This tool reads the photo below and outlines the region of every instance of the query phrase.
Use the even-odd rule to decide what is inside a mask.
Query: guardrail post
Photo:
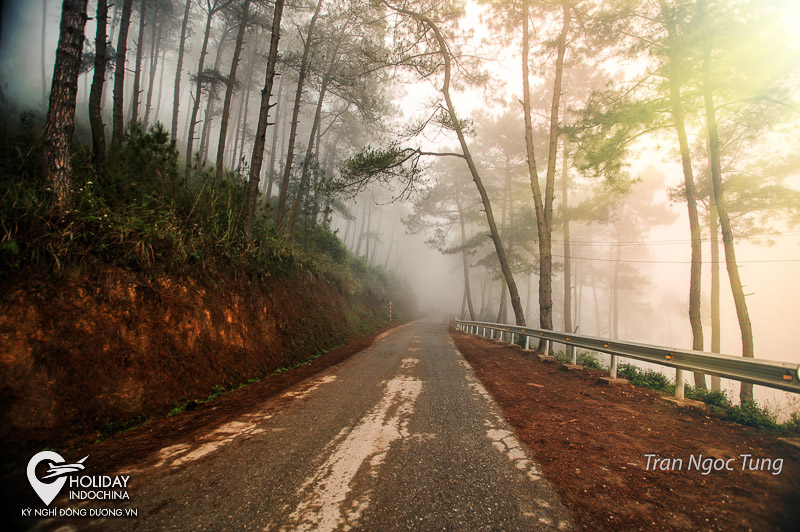
[[[545,355],[550,356],[551,354],[551,344],[550,340],[545,340]]]
[[[610,365],[610,378],[612,379],[616,379],[617,377],[617,356],[612,354],[611,356]]]
[[[530,336],[526,335],[525,338],[525,349],[526,351],[530,349]]]
[[[684,399],[684,371],[681,369],[676,369],[675,388],[675,395],[676,399]]]

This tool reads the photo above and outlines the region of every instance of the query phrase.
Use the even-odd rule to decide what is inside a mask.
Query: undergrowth
[[[243,208],[246,186],[245,176],[235,171],[227,173],[227,179],[216,180],[213,168],[195,162],[188,170],[180,169],[175,142],[159,123],[145,132],[135,123],[127,130],[120,156],[101,171],[92,166],[88,149],[79,144],[74,147],[69,208],[61,214],[49,208],[48,191],[42,180],[41,141],[29,115],[23,113],[20,126],[4,140],[5,157],[0,158],[0,282],[27,268],[59,274],[66,266],[89,267],[101,264],[111,264],[150,274],[161,273],[219,278],[244,277],[253,282],[272,277],[298,276],[322,280],[334,286],[343,294],[372,297],[386,302],[408,291],[402,279],[380,267],[369,266],[362,258],[353,257],[325,223],[298,224],[292,239],[277,234],[269,201],[259,197],[253,231],[247,235]]]
[[[576,358],[577,364],[590,369],[605,369],[605,367],[594,353],[587,351],[578,350]],[[571,357],[566,352],[560,351],[558,352],[553,352],[553,356],[561,363],[571,363]]]
[[[784,432],[800,434],[800,412],[794,412],[788,421],[779,423],[777,413],[752,401],[746,401],[736,405],[732,403],[730,399],[723,391],[699,389],[687,384],[684,389],[684,396],[688,399],[700,401],[708,405],[711,411],[739,424],[776,432]],[[631,364],[619,364],[617,373],[618,377],[626,379],[632,384],[670,395],[674,394],[675,386],[666,375],[654,370],[643,370]]]

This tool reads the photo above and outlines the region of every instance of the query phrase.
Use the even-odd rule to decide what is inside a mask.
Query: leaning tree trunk
[[[216,177],[219,181],[223,177],[225,145],[232,97],[234,89],[239,60],[243,43],[245,30],[247,25],[250,0],[245,0],[243,7],[242,18],[239,27],[232,60],[230,72],[228,77],[221,119],[220,131],[216,159]]]
[[[310,21],[299,72],[289,136],[287,153],[283,176],[278,201],[276,217],[276,225],[280,231],[284,231],[285,219],[287,215],[286,208],[288,187],[291,175],[299,114],[300,108],[302,101],[302,95],[306,74],[308,67],[310,51],[313,43],[313,34],[322,4],[323,0],[318,0],[315,11]]]
[[[206,24],[196,77],[196,88],[192,110],[188,126],[186,158],[186,171],[188,171],[191,165],[192,154],[194,143],[194,135],[198,112],[200,106],[202,83],[202,76],[204,69],[204,62],[207,52],[212,20],[215,10],[209,6],[209,10],[207,16]]]
[[[141,72],[141,66],[143,51],[143,47],[146,11],[146,4],[147,0],[142,0],[141,4],[137,48],[134,76],[133,91],[133,97],[131,111],[131,122],[135,124],[139,121],[140,82]]]
[[[274,10],[264,88],[262,94],[259,112],[259,116],[251,159],[249,178],[245,201],[245,218],[246,232],[249,239],[252,232],[255,216],[255,207],[258,194],[260,176],[262,167],[270,103],[274,82],[280,33],[280,29],[284,0],[276,0]]]
[[[51,205],[57,211],[62,212],[66,210],[69,201],[70,183],[70,148],[74,127],[74,121],[77,101],[78,79],[80,69],[88,0],[63,0],[59,39],[49,101],[49,108],[43,135],[43,177],[50,194]]]
[[[754,347],[752,327],[736,260],[732,228],[725,200],[721,175],[720,146],[711,81],[711,44],[710,35],[706,34],[703,41],[702,88],[708,134],[710,164],[714,198],[717,208],[723,240],[727,270],[741,332],[743,357],[754,358]],[[753,401],[753,384],[741,382],[740,399],[742,403]],[[704,17],[705,2],[702,0],[697,3],[701,21]]]
[[[116,160],[122,145],[122,141],[124,133],[124,99],[125,65],[127,49],[127,40],[132,8],[132,0],[124,0],[117,43],[115,69],[112,122],[112,134],[110,150],[110,159]]]
[[[89,116],[92,134],[93,145],[92,160],[96,170],[100,170],[104,161],[106,148],[105,135],[101,106],[105,80],[107,45],[107,27],[108,7],[107,0],[98,0],[97,12],[96,16],[97,26],[95,45],[95,55],[93,79],[89,99]]]
[[[449,49],[446,42],[437,25],[426,15],[408,10],[404,8],[392,7],[398,12],[406,15],[423,24],[432,31],[438,46],[438,52],[442,59],[444,70],[444,78],[440,90],[445,101],[445,107],[450,121],[457,136],[462,153],[474,182],[481,198],[490,231],[490,235],[496,251],[503,275],[509,290],[510,298],[515,315],[516,324],[520,326],[526,325],[523,311],[517,286],[496,224],[489,197],[473,159],[465,138],[461,122],[456,113],[450,94],[450,90],[452,62]]]
[[[515,321],[518,326],[525,326],[526,324],[518,290],[498,230],[491,207],[491,203],[469,149],[459,120],[450,96],[449,89],[451,74],[451,61],[445,41],[435,24],[426,17],[429,26],[434,32],[439,45],[439,51],[444,61],[445,73],[442,91],[451,122],[454,126],[462,151],[471,175],[481,197],[490,231],[491,236],[509,292],[511,302],[515,315]]]
[[[689,316],[693,337],[693,349],[699,351],[704,350],[704,341],[701,317],[701,281],[702,259],[701,234],[697,205],[697,199],[690,152],[683,114],[680,77],[681,73],[681,66],[678,62],[678,54],[676,49],[677,31],[674,21],[671,17],[664,0],[660,0],[661,9],[668,32],[669,78],[670,101],[673,119],[679,142],[682,163],[691,237],[691,259],[689,301]],[[706,390],[705,374],[698,372],[694,373],[695,386],[699,389]]]
[[[183,64],[187,29],[189,16],[192,0],[186,0],[186,3],[179,42],[176,74],[174,86],[172,119],[171,126],[171,134],[174,140],[177,136],[178,118],[181,93],[180,92],[180,86]]]

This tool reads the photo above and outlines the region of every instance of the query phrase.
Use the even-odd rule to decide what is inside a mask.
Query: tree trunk
[[[205,111],[202,122],[203,122],[199,151],[201,154],[201,158],[204,162],[208,160],[208,151],[210,140],[210,132],[213,119],[217,94],[217,86],[215,84],[209,87]],[[215,57],[213,71],[219,72],[222,57],[227,36],[229,30],[227,24],[225,29],[220,38]]]
[[[530,96],[529,69],[529,4],[528,0],[523,0],[522,5],[523,34],[522,53],[523,88],[523,101],[526,147],[528,167],[535,207],[539,240],[539,300],[540,328],[553,329],[552,310],[552,259],[551,226],[554,191],[555,161],[557,152],[558,116],[567,35],[571,18],[569,5],[563,4],[564,20],[558,42],[556,68],[551,106],[547,172],[544,198],[542,198],[535,158],[531,113],[532,107]]]
[[[568,193],[569,186],[568,177],[569,147],[568,141],[565,137],[564,142],[562,158],[563,163],[562,168],[562,191],[563,229],[564,277],[564,331],[569,334],[573,333],[572,326],[572,315],[571,256]],[[577,361],[572,358],[575,352],[574,346],[566,345],[566,353],[574,365]]]
[[[267,63],[265,84],[262,94],[259,112],[259,117],[251,160],[249,179],[245,203],[246,229],[248,236],[251,234],[255,216],[255,207],[258,194],[258,185],[261,172],[270,104],[269,103],[274,82],[280,32],[280,23],[285,0],[276,0],[274,10],[269,53]]]
[[[732,229],[725,199],[721,175],[720,148],[716,115],[711,82],[711,35],[705,34],[703,41],[702,88],[708,134],[709,154],[714,200],[717,208],[723,240],[723,245],[725,253],[726,265],[741,332],[743,357],[754,358],[754,351],[752,327],[736,260]],[[753,402],[753,384],[741,382],[740,399],[742,403]],[[699,0],[698,9],[701,21],[705,21],[705,0]]]
[[[108,41],[109,45],[112,38],[118,34],[117,25],[118,27],[121,17],[121,11],[120,2],[115,2],[110,5],[113,5],[113,11],[111,17],[111,22],[109,30],[107,34]],[[106,90],[104,94],[103,108],[108,109],[113,109],[113,90]]]
[[[140,84],[141,68],[141,64],[143,51],[146,8],[147,0],[141,0],[139,27],[136,58],[134,75],[133,94],[131,117],[131,122],[135,124],[139,119]]]
[[[245,0],[243,6],[242,19],[240,22],[229,75],[227,82],[221,120],[218,148],[216,156],[217,165],[216,172],[217,179],[221,179],[223,174],[224,162],[224,154],[230,110],[231,102],[235,84],[238,66],[244,35],[248,20],[250,0]]]
[[[299,71],[294,105],[292,115],[285,166],[278,200],[276,222],[279,231],[283,231],[285,223],[288,186],[290,179],[293,160],[299,113],[302,100],[302,93],[309,61],[309,56],[313,41],[313,33],[319,14],[323,0],[318,0],[315,11],[310,21],[307,35],[305,41],[303,54]]]
[[[189,171],[193,155],[194,137],[195,128],[197,121],[197,115],[199,110],[202,93],[202,75],[204,71],[204,63],[207,52],[212,20],[215,10],[209,4],[204,35],[196,77],[196,88],[190,120],[188,126],[187,139],[186,162],[186,170]]]
[[[93,143],[92,160],[96,170],[101,170],[105,156],[106,142],[101,106],[105,81],[107,42],[107,27],[108,7],[107,0],[98,0],[96,19],[97,27],[95,45],[95,57],[93,78],[89,100],[89,114]]]
[[[275,120],[271,145],[270,157],[268,163],[267,171],[269,172],[269,177],[266,195],[267,199],[271,198],[274,180],[276,173],[275,166],[278,150],[278,139],[279,125],[282,107],[281,103],[282,97],[283,80],[281,78],[276,99]]]
[[[677,29],[674,21],[664,0],[660,0],[660,6],[668,33],[669,75],[669,85],[672,114],[679,142],[689,218],[691,241],[691,264],[690,275],[689,316],[693,337],[693,349],[699,351],[704,350],[704,341],[701,317],[701,286],[702,258],[701,235],[691,157],[686,131],[682,107],[681,84],[681,68],[677,46]],[[706,390],[705,374],[698,372],[694,372],[695,388]]]
[[[491,203],[466,141],[460,121],[456,113],[450,94],[451,70],[451,58],[448,46],[437,25],[429,18],[423,14],[407,10],[403,8],[393,7],[398,12],[404,14],[425,25],[432,31],[437,42],[444,69],[444,78],[440,90],[444,98],[450,121],[456,133],[466,163],[481,198],[493,242],[509,292],[512,306],[515,314],[515,321],[518,326],[525,326],[525,319],[517,286],[512,273],[493,214]]]
[[[233,146],[229,151],[229,167],[233,168],[237,168],[240,160],[237,155],[239,148],[240,137],[244,140],[241,135],[242,129],[246,129],[246,124],[242,125],[244,120],[246,122],[248,103],[249,103],[252,86],[252,81],[258,47],[254,46],[254,53],[249,65],[247,78],[245,84],[243,95],[238,107],[237,128],[235,133]]]
[[[154,22],[153,27],[151,47],[150,51],[151,55],[149,75],[149,80],[143,124],[145,132],[148,126],[152,107],[152,99],[154,87],[156,70],[158,65],[158,56],[161,44],[163,26],[158,23],[158,16],[160,4],[157,1],[155,12],[153,18]]]
[[[314,152],[315,138],[320,129],[321,118],[323,102],[326,95],[328,87],[338,63],[340,47],[346,35],[350,20],[340,29],[338,39],[335,44],[330,63],[327,70],[323,76],[321,84],[320,91],[305,156],[303,162],[300,186],[292,206],[290,222],[286,233],[291,234],[295,223],[300,204],[300,199],[307,187],[308,175],[310,170],[311,158]],[[311,33],[309,32],[308,42],[310,42],[311,38]],[[316,144],[319,147],[319,138]]]
[[[181,95],[180,90],[180,85],[183,65],[185,46],[187,28],[192,0],[186,0],[186,4],[180,33],[178,53],[176,73],[174,86],[173,105],[171,127],[171,134],[173,139],[177,139],[177,135],[179,108]]]
[[[323,101],[327,91],[329,79],[327,75],[323,80],[316,108],[305,156],[302,165],[300,184],[291,207],[288,225],[286,229],[286,234],[291,234],[293,230],[300,207],[301,201],[308,187],[308,180],[311,163],[311,159],[314,153],[315,139],[320,124]]]
[[[368,202],[367,207],[366,229],[365,233],[366,245],[365,253],[364,257],[365,261],[368,261],[370,254],[370,243],[371,221],[371,217],[373,210],[372,204]]]
[[[709,220],[711,251],[710,255],[711,259],[711,352],[717,353],[721,353],[721,331],[720,308],[720,265],[719,242],[719,234],[717,222],[718,216],[716,205],[712,202],[710,207]],[[720,377],[711,375],[711,386],[713,391],[721,391],[721,382]]]
[[[43,135],[43,176],[50,195],[51,206],[58,212],[64,212],[68,205],[70,189],[70,150],[77,102],[78,78],[80,70],[84,36],[84,27],[87,20],[87,0],[64,0],[62,4],[62,12],[58,45],[50,95],[49,108]]]
[[[507,291],[505,283],[501,282],[500,290],[501,294],[496,322],[499,323],[506,323],[507,319]]]
[[[125,67],[127,48],[127,40],[132,8],[132,0],[124,0],[117,43],[116,54],[113,102],[112,125],[112,135],[110,151],[110,158],[115,162],[121,148],[124,132],[124,99]]]
[[[155,114],[155,120],[158,121],[160,114],[160,110],[162,102],[162,92],[164,85],[165,60],[166,58],[166,50],[162,50],[161,55],[161,67],[159,75],[159,80],[157,101],[156,105]]]

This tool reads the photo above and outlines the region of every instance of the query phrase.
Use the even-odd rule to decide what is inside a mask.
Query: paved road
[[[392,530],[573,529],[571,518],[531,458],[529,451],[521,446],[502,419],[497,408],[452,343],[442,320],[422,319],[389,332],[368,349],[294,387],[278,400],[289,403],[278,409],[268,403],[190,444],[169,445],[160,451],[157,465],[124,473],[131,475],[131,507],[138,507],[138,519],[81,520],[69,522],[41,521],[36,528],[70,530],[75,523],[80,528],[150,530],[216,530],[238,528],[272,530]]]

